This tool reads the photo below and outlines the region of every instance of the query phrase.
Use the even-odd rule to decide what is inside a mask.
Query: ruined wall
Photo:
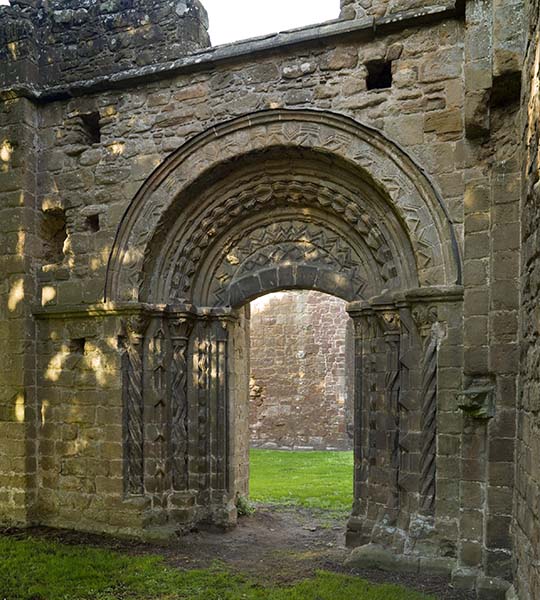
[[[345,310],[345,302],[316,292],[284,292],[264,296],[251,304],[251,348],[250,355],[251,377],[250,427],[251,445],[265,447],[327,449],[352,449],[352,365],[345,362],[352,359],[352,324]]]
[[[327,109],[350,116],[379,129],[402,146],[425,168],[439,189],[458,232],[462,231],[464,178],[477,159],[469,153],[463,125],[462,34],[463,25],[458,19],[421,28],[411,28],[355,45],[346,40],[332,40],[322,49],[319,38],[299,48],[284,48],[259,57],[255,63],[249,55],[194,71],[167,76],[160,81],[138,80],[136,88],[102,91],[46,104],[41,109],[40,203],[45,207],[55,207],[65,214],[67,237],[57,261],[44,264],[38,273],[43,310],[58,312],[70,324],[68,306],[90,306],[103,299],[105,274],[112,240],[124,211],[144,181],[168,154],[205,129],[236,116],[271,107]],[[461,431],[454,393],[460,389],[460,354],[446,356],[440,370],[441,383],[440,428],[448,441],[440,450],[444,454],[440,476],[442,494],[457,494],[454,471],[455,447]],[[57,503],[48,504],[52,512],[43,513],[40,519],[56,525],[81,526],[63,502],[66,487],[89,478],[62,471],[62,462],[71,457],[69,449],[57,444],[47,464],[56,477],[49,487],[43,478],[40,485],[56,491]],[[55,329],[40,328],[42,350],[37,361],[43,378],[49,377],[49,365],[63,345],[68,355],[72,338],[84,336],[63,326]],[[70,402],[87,404],[107,393],[105,381],[95,377],[82,389],[65,370],[53,384]],[[389,54],[394,58],[392,87],[367,90],[367,61],[384,60]],[[94,459],[93,445],[86,440],[110,425],[105,413],[97,412],[90,431],[83,428],[74,454],[81,462]],[[78,115],[98,112],[101,140],[95,141],[83,134]],[[110,376],[120,378],[119,363],[102,358],[101,366]],[[103,519],[103,510],[90,506],[84,514],[90,528],[93,518]],[[117,340],[121,326],[113,319],[108,326],[107,339]],[[450,520],[455,524],[460,510],[456,502],[449,499]],[[60,413],[67,408],[53,397],[46,410]],[[459,348],[459,329],[452,329],[452,344]],[[445,456],[453,471],[444,472]],[[102,333],[88,333],[98,341]],[[42,398],[49,401],[48,392],[41,391]],[[119,461],[118,454],[106,461]]]
[[[341,0],[341,18],[348,19],[379,18],[393,15],[401,13],[405,11],[412,11],[420,9],[433,8],[450,7],[455,4],[450,0],[432,0],[428,1],[424,0]]]
[[[540,69],[540,2],[531,0],[528,4],[528,49],[523,78],[523,142],[525,150],[523,164],[523,198],[521,218],[523,251],[522,264],[521,368],[520,390],[518,404],[516,464],[516,485],[513,528],[514,546],[514,562],[516,569],[516,587],[521,600],[531,600],[540,596],[539,542],[540,534],[540,513],[538,502],[540,495],[540,465],[538,459],[540,448],[540,418],[539,340],[540,330],[538,300],[540,292],[540,260],[538,239],[540,220]]]
[[[191,52],[209,45],[207,12],[198,0],[181,0],[177,2],[156,2],[152,0],[113,0],[109,2],[95,2],[83,0],[67,3],[62,0],[52,2],[13,0],[10,6],[0,6],[0,85],[45,84],[50,87],[68,82],[101,78],[124,70],[178,59]]]
[[[39,35],[53,35],[44,55],[35,52],[35,20],[32,6],[1,8],[3,39],[0,170],[3,219],[0,228],[3,243],[0,324],[6,343],[0,374],[1,422],[0,519],[124,533],[165,525],[150,511],[147,497],[125,497],[121,380],[126,359],[126,308],[102,305],[109,254],[122,216],[142,185],[167,156],[201,132],[234,118],[264,109],[321,109],[354,119],[385,134],[425,172],[456,231],[463,264],[464,303],[454,299],[441,313],[441,342],[437,356],[437,399],[436,440],[435,509],[432,518],[437,536],[402,540],[403,523],[378,533],[398,552],[412,550],[417,570],[423,567],[419,557],[435,556],[439,567],[454,567],[454,584],[490,594],[497,578],[511,579],[511,497],[513,492],[516,388],[519,359],[518,353],[520,180],[519,97],[513,84],[520,63],[513,28],[500,27],[506,3],[470,0],[465,11],[451,8],[428,14],[400,16],[396,13],[373,22],[350,22],[334,26],[187,56],[172,68],[156,65],[96,82],[93,76],[141,64],[170,58],[167,42],[150,56],[140,52],[145,35],[120,36],[128,46],[113,67],[104,44],[99,54],[106,61],[90,73],[91,43],[59,80],[51,70],[53,89],[36,73],[41,61],[72,33],[44,25]],[[535,572],[528,570],[527,540],[534,540],[534,470],[534,395],[523,394],[516,535],[522,577],[536,593]],[[398,481],[403,498],[417,490],[421,426],[418,418],[401,441],[411,463],[408,477]],[[376,416],[387,401],[386,342],[381,333],[371,401]],[[152,485],[164,459],[157,454],[164,434],[151,423],[145,433],[151,441]],[[532,322],[525,355],[528,372],[535,371],[535,327]],[[374,419],[370,461],[386,461]],[[531,283],[534,277],[535,233],[526,229]],[[185,493],[171,510],[192,514],[195,500]],[[535,289],[524,286],[528,319],[533,319]],[[403,361],[417,361],[411,368],[421,380],[421,358],[404,354]],[[68,20],[82,39],[84,24],[74,24],[75,12],[57,17]],[[237,478],[245,480],[247,468],[239,447]],[[375,520],[387,496],[365,508]],[[341,146],[340,136],[323,140],[328,153]],[[154,322],[147,341],[158,344],[160,333]],[[199,438],[190,441],[196,473]],[[374,3],[361,1],[354,5],[382,14]],[[412,535],[432,535],[421,520]],[[533,212],[537,196],[532,189],[527,205]],[[364,155],[358,159],[368,174],[372,166]],[[410,206],[403,207],[411,224],[416,217]],[[289,144],[302,143],[293,128]],[[149,397],[147,411],[161,410]],[[144,376],[154,382],[156,364]],[[68,82],[86,77],[87,81],[72,87]],[[389,196],[400,199],[399,190],[389,189]],[[371,70],[384,65],[383,77]],[[496,594],[509,585],[498,581]],[[131,370],[141,358],[133,353]],[[385,490],[384,470],[378,483]],[[205,415],[189,415],[195,423]],[[196,43],[205,44],[204,31]],[[111,41],[106,31],[99,39]]]
[[[464,181],[465,174],[477,158],[470,154],[464,135],[462,115],[463,92],[462,71],[463,50],[458,43],[462,26],[458,20],[439,25],[390,34],[357,47],[345,41],[333,41],[323,49],[308,45],[300,50],[282,49],[278,56],[260,56],[255,64],[248,58],[241,58],[232,64],[216,63],[214,69],[176,75],[158,82],[140,81],[135,89],[88,94],[83,97],[47,104],[42,111],[42,199],[66,211],[68,236],[61,262],[73,265],[68,271],[61,265],[48,267],[39,274],[42,285],[47,287],[46,307],[68,302],[89,304],[101,301],[108,251],[120,218],[137,189],[164,158],[196,134],[213,125],[240,115],[271,107],[299,108],[312,107],[339,112],[376,127],[411,153],[433,178],[445,199],[445,204],[458,230],[462,229]],[[367,62],[384,59],[387,55],[394,55],[392,87],[367,90]],[[80,124],[80,115],[99,113],[100,141],[94,141],[86,135]],[[99,213],[99,231],[92,230],[87,218]]]
[[[31,316],[31,306],[36,300],[35,263],[42,250],[39,232],[41,213],[37,208],[36,176],[37,172],[37,141],[38,119],[36,107],[26,99],[16,98],[0,103],[0,246],[2,250],[0,257],[0,338],[3,342],[2,357],[0,364],[0,436],[3,441],[0,450],[0,520],[12,524],[24,524],[28,522],[36,501],[37,450],[36,427],[38,422],[35,359],[36,346],[35,324]]]

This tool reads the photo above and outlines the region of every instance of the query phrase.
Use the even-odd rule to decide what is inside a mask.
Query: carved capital
[[[422,337],[428,337],[435,323],[437,323],[439,315],[437,305],[431,304],[419,304],[413,308],[412,313],[413,320],[414,320]]]
[[[171,333],[171,337],[173,341],[187,341],[194,327],[194,318],[190,315],[176,315],[168,319]]]
[[[144,313],[141,313],[124,318],[122,321],[122,328],[121,326],[122,336],[124,337],[132,344],[138,344],[144,336],[150,322],[150,316]]]
[[[385,336],[399,335],[401,325],[400,316],[398,311],[394,309],[386,309],[378,313],[379,321],[382,327]]]

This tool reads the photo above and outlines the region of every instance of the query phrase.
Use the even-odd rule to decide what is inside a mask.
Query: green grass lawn
[[[92,547],[67,545],[41,539],[4,537],[0,533],[0,600],[435,600],[420,593],[391,585],[375,585],[356,577],[321,571],[316,576],[288,586],[264,585],[252,578],[235,573],[220,564],[210,569],[184,570],[167,565],[162,557],[153,555],[134,556]],[[350,511],[352,499],[352,474],[353,458],[351,452],[287,452],[255,450],[251,453],[251,492],[253,500],[268,503],[295,505],[336,512]]]
[[[324,572],[320,572],[316,577],[288,587],[264,587],[244,577],[232,574],[221,568],[185,571],[168,566],[157,556],[134,557],[100,549],[68,546],[36,539],[17,539],[0,536],[0,599],[7,600],[429,600],[434,598],[391,585],[373,585],[359,578]]]
[[[252,449],[250,455],[250,499],[255,502],[292,505],[298,505],[308,508],[322,509],[338,512],[350,511],[353,499],[353,452],[317,451],[283,451]]]

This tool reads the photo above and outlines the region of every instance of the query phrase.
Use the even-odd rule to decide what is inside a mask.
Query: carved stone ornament
[[[436,305],[424,305],[422,304],[417,306],[413,309],[412,314],[414,320],[422,337],[427,337],[430,333],[434,324],[438,321],[438,309]]]
[[[380,321],[384,332],[386,336],[393,335],[399,335],[400,327],[400,318],[398,310],[387,309],[379,313]]]
[[[495,403],[494,386],[486,386],[484,387],[472,387],[458,394],[459,407],[466,415],[476,419],[481,419],[486,420],[494,417],[496,412]]]
[[[380,231],[377,224],[383,222],[379,210],[365,212],[373,193],[359,199],[344,191],[345,187],[340,179],[329,193],[322,194],[320,182],[330,177],[314,178],[302,182],[297,194],[307,194],[309,202],[299,201],[298,207],[329,215],[349,231],[357,231],[365,239],[365,255],[371,255],[381,271],[393,279],[397,274],[393,268],[396,257],[391,253],[392,240],[403,249],[402,239],[409,238],[411,255],[415,254],[420,285],[446,285],[459,283],[460,271],[455,232],[437,194],[424,174],[400,149],[379,133],[341,115],[322,111],[272,110],[256,113],[213,127],[182,147],[158,168],[139,191],[122,220],[109,263],[105,296],[106,300],[129,301],[147,296],[154,301],[166,295],[169,286],[183,299],[203,253],[212,245],[218,232],[228,232],[230,217],[235,221],[245,213],[260,214],[259,205],[269,198],[269,206],[279,201],[281,181],[271,181],[266,194],[248,191],[247,204],[235,194],[226,198],[220,194],[218,203],[212,203],[196,223],[174,218],[174,222],[186,224],[186,232],[171,231],[171,240],[181,240],[181,248],[171,245],[172,253],[163,248],[163,224],[167,222],[178,197],[205,174],[221,168],[226,161],[256,154],[262,150],[278,147],[299,147],[312,158],[319,155],[322,149],[340,159],[340,164],[355,165],[354,169],[347,168],[347,174],[357,179],[361,188],[367,180],[363,175],[368,172],[371,189],[385,190],[385,202],[393,208],[385,213],[389,219],[395,213],[397,218],[391,228],[386,224]],[[149,288],[142,290],[147,257],[153,262],[146,266],[157,275],[148,279]],[[289,180],[284,195],[288,206],[298,195],[292,194]],[[239,180],[232,179],[232,190],[239,190]],[[161,283],[162,273],[176,275]],[[252,183],[268,184],[257,177]]]
[[[173,350],[173,374],[171,394],[170,435],[169,441],[173,487],[176,491],[188,488],[188,395],[187,391],[188,371],[188,349],[189,337],[193,328],[194,322],[190,317],[178,316],[169,321]]]
[[[144,337],[150,318],[146,315],[142,314],[126,318],[122,323],[122,334],[119,339],[122,356],[122,366],[124,415],[125,481],[127,493],[141,495],[144,491],[144,413],[143,386],[143,347]]]

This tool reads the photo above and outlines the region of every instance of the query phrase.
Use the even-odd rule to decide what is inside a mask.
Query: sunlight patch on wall
[[[42,403],[41,410],[41,424],[45,426],[47,414],[47,410],[49,406],[49,402],[45,399]]]
[[[116,142],[107,147],[109,151],[109,152],[114,155],[118,156],[123,154],[125,150],[125,143],[121,142]]]
[[[16,250],[19,257],[24,257],[25,244],[26,236],[25,232],[23,230],[19,230],[18,233],[17,246]]]
[[[9,167],[11,162],[14,149],[13,146],[9,140],[4,140],[0,146],[0,166],[2,171],[6,171]]]
[[[85,357],[85,361],[88,366],[94,373],[97,383],[101,385],[106,384],[106,378],[107,372],[104,363],[102,352],[98,346],[88,341],[87,348],[87,356]]]
[[[56,289],[52,286],[44,286],[42,290],[42,294],[41,305],[44,306],[48,304],[53,301],[56,297]]]
[[[24,282],[22,278],[20,278],[14,282],[14,283],[11,287],[8,298],[8,309],[10,312],[14,312],[21,301],[24,300]]]
[[[15,416],[16,420],[20,423],[24,422],[25,418],[25,399],[24,394],[21,392],[16,395],[15,402]]]
[[[45,373],[45,378],[49,381],[56,382],[59,380],[63,370],[65,361],[66,361],[70,354],[69,349],[67,345],[63,344],[59,352],[54,355],[49,362],[48,367]]]

